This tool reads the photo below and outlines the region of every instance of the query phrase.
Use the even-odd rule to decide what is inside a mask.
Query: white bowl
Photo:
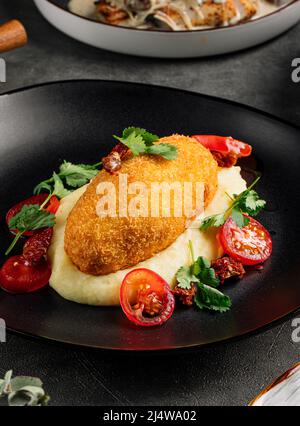
[[[246,22],[227,27],[189,31],[181,31],[175,32],[167,31],[145,30],[115,26],[97,22],[77,15],[60,6],[53,0],[34,0],[39,10],[50,23],[66,34],[80,41],[96,47],[121,53],[141,56],[167,58],[185,58],[209,56],[227,53],[251,47],[271,39],[289,29],[300,20],[300,0],[295,0],[268,15]]]
[[[300,363],[298,363],[291,368],[260,393],[249,405],[252,406],[300,406]]]

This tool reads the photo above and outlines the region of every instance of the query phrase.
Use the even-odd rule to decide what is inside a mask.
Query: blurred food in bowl
[[[279,7],[272,2],[264,0],[99,0],[95,2],[94,0],[71,0],[69,3],[69,9],[74,13],[97,20],[103,23],[134,28],[176,31],[222,27],[248,21],[256,17],[263,16],[276,10]]]

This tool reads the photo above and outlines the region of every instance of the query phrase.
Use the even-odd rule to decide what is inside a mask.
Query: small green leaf
[[[125,128],[122,133],[122,137],[123,139],[127,139],[128,137],[134,133],[136,135],[142,136],[146,130],[142,128],[131,126],[126,128]]]
[[[55,175],[61,179],[61,181],[65,180],[68,185],[73,188],[78,188],[84,185],[89,182],[92,178],[96,176],[98,172],[98,168],[101,163],[96,164],[92,165],[86,164],[74,164],[70,162],[64,161],[60,166],[59,173]],[[40,194],[43,190],[52,194],[55,181],[55,177],[53,174],[52,177],[38,184],[34,189],[34,194]],[[62,190],[61,194],[63,195],[65,193]],[[69,195],[66,191],[65,194]],[[62,186],[59,184],[60,188]]]
[[[53,173],[54,187],[52,195],[56,195],[59,199],[63,198],[71,193],[71,191],[70,191],[65,188],[63,183],[60,177],[55,172]]]
[[[240,198],[239,202],[239,206],[242,211],[252,216],[256,216],[265,206],[266,202],[260,198],[256,191],[252,190],[249,190],[245,195]]]
[[[176,276],[178,288],[179,287],[183,289],[190,289],[192,284],[198,282],[198,280],[196,276],[192,273],[191,267],[187,266],[183,266],[177,271]]]
[[[208,309],[213,311],[217,311],[223,313],[229,310],[232,304],[231,299],[215,288],[208,286],[204,284],[197,284],[197,293],[194,299],[196,304],[199,309]]]
[[[192,270],[194,274],[198,279],[198,281],[204,284],[206,284],[213,287],[218,287],[219,283],[219,279],[216,277],[215,272],[213,268],[211,268],[211,262],[207,259],[203,257],[199,257],[196,261],[192,266]]]
[[[242,214],[246,214],[250,216],[255,216],[265,207],[266,203],[264,200],[260,199],[256,191],[252,189],[258,181],[259,176],[247,189],[239,194],[240,195],[235,194],[231,196],[227,193],[226,193],[230,199],[231,203],[228,209],[222,214],[210,216],[204,219],[200,227],[200,230],[204,231],[212,227],[217,227],[222,226],[225,222],[229,214],[232,218],[240,228],[248,225],[250,220]]]
[[[127,138],[120,138],[116,136],[114,137],[117,139],[129,148],[134,156],[137,156],[143,153],[145,153],[146,147],[146,145],[141,135],[137,135],[133,130],[133,132],[129,134]]]
[[[196,261],[197,265],[198,264],[200,268],[200,270],[208,268],[210,268],[211,264],[211,262],[209,260],[202,256],[200,256]]]
[[[242,213],[239,209],[235,208],[233,208],[231,215],[231,217],[240,229],[248,225],[250,221],[250,219]]]
[[[225,223],[226,219],[225,214],[223,213],[219,214],[218,214],[206,217],[207,218],[204,218],[200,226],[200,230],[202,231],[206,231],[208,229],[212,227],[218,227],[222,226]]]
[[[153,143],[159,140],[159,137],[156,135],[149,132],[142,128],[134,127],[129,127],[125,129],[124,128],[122,138],[125,139],[126,139],[133,133],[135,133],[135,135],[140,136],[142,137],[147,147],[153,145]]]
[[[243,228],[244,224],[244,217],[240,210],[236,208],[235,207],[232,211],[231,216],[234,222],[236,223],[238,227]]]
[[[142,135],[145,142],[146,146],[150,146],[154,144],[153,143],[159,140],[159,137],[156,135],[146,131],[144,131],[143,135]]]
[[[13,216],[9,222],[9,229],[16,229],[21,232],[25,232],[27,231],[40,229],[44,228],[53,227],[55,223],[55,215],[52,214],[44,210],[40,210],[40,205],[24,205],[20,211],[20,212]]]
[[[215,272],[213,268],[207,268],[200,272],[199,277],[201,283],[208,285],[212,287],[218,287],[220,282],[218,278],[216,276]]]
[[[98,174],[98,170],[94,166],[90,165],[79,164],[75,164],[65,161],[60,166],[59,176],[61,179],[65,179],[66,183],[73,188],[77,188],[81,187],[86,184],[94,177]]]
[[[47,181],[43,181],[35,187],[33,192],[36,196],[37,195],[44,191],[50,193],[52,191],[52,187]]]
[[[238,195],[234,195],[234,201],[232,207],[236,207],[240,209],[244,213],[249,214],[247,215],[253,216],[257,215],[265,206],[266,202],[260,198],[256,191],[252,189],[257,183],[261,177],[257,177],[247,189]]]
[[[151,146],[147,146],[146,153],[152,155],[158,155],[162,157],[167,160],[174,160],[176,159],[178,155],[178,151],[176,146],[171,144],[165,143],[159,143],[161,144],[156,144]]]
[[[178,155],[178,151],[176,146],[171,144],[166,143],[154,144],[159,139],[157,135],[152,134],[141,128],[130,127],[123,130],[122,137],[115,136],[113,137],[122,143],[130,149],[134,156],[137,156],[141,154],[157,155],[162,157],[168,160],[172,160],[176,159]]]

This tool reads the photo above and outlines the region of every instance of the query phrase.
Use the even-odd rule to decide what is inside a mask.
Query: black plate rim
[[[0,99],[3,97],[44,87],[54,85],[66,84],[95,83],[123,84],[135,86],[141,86],[155,88],[168,91],[169,90],[181,93],[190,94],[188,95],[198,96],[238,107],[264,116],[272,120],[276,121],[300,131],[300,126],[294,123],[273,114],[247,104],[242,103],[225,98],[185,89],[182,89],[177,87],[131,81],[121,80],[93,79],[66,79],[64,80],[56,80],[19,87],[0,93]]]
[[[245,338],[262,333],[280,324],[292,315],[300,310],[300,304],[298,307],[289,311],[285,314],[276,318],[262,326],[258,328],[254,328],[238,336],[231,337],[208,343],[201,344],[197,343],[187,345],[181,348],[176,346],[167,348],[150,348],[137,350],[128,348],[123,348],[103,346],[87,344],[60,339],[60,340],[46,336],[36,335],[16,329],[7,327],[7,331],[12,334],[22,336],[34,340],[46,342],[59,345],[66,345],[72,347],[86,348],[95,350],[115,352],[121,352],[129,354],[138,353],[144,354],[165,353],[184,351],[199,350],[217,345],[238,341]],[[156,88],[162,90],[178,92],[201,97],[205,99],[209,99],[256,113],[269,119],[300,131],[300,126],[272,114],[246,104],[240,103],[235,101],[220,97],[205,94],[180,88],[151,84],[118,80],[92,79],[68,79],[64,80],[50,81],[16,88],[0,94],[0,98],[18,93],[25,92],[44,87],[54,85],[89,83],[94,83],[125,84],[135,86]]]
[[[192,344],[181,347],[176,346],[168,348],[161,348],[141,349],[137,350],[128,348],[121,348],[95,345],[78,343],[65,340],[59,340],[44,336],[40,336],[7,327],[8,332],[13,335],[22,337],[30,340],[62,347],[77,348],[87,349],[91,350],[115,353],[134,354],[138,355],[161,354],[167,355],[173,353],[185,353],[209,348],[240,341],[263,333],[275,327],[280,325],[287,320],[293,317],[298,311],[300,314],[300,305],[299,307],[287,313],[283,316],[279,317],[259,328],[254,328],[243,334],[236,336],[204,344]]]

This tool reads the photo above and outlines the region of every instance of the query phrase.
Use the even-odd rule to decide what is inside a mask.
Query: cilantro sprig
[[[41,209],[41,206],[33,204],[29,205],[24,205],[20,211],[16,215],[11,218],[8,225],[9,229],[18,231],[14,239],[4,255],[8,255],[13,249],[20,238],[25,232],[38,230],[44,228],[53,227],[55,223],[55,215],[51,213]]]
[[[45,190],[53,195],[57,195],[60,199],[67,195],[72,191],[65,188],[65,184],[66,185],[74,189],[82,186],[89,182],[92,178],[96,176],[98,172],[98,168],[102,163],[98,163],[93,165],[83,164],[74,164],[70,162],[64,161],[60,166],[58,173],[53,173],[52,177],[48,179],[43,181],[36,186],[34,190],[34,194],[38,194]]]
[[[238,195],[234,194],[232,197],[227,194],[231,201],[230,205],[226,211],[222,213],[206,217],[202,222],[200,228],[201,231],[204,231],[212,227],[219,227],[223,225],[230,216],[241,229],[249,224],[249,218],[243,214],[251,216],[255,216],[266,206],[266,201],[261,199],[257,193],[253,188],[261,177],[257,177],[253,183],[244,191]]]
[[[153,155],[157,155],[162,157],[167,160],[172,160],[177,159],[178,151],[176,146],[168,143],[155,144],[160,138],[156,135],[148,132],[144,129],[136,127],[127,127],[123,132],[121,137],[114,135],[114,138],[129,148],[134,156],[137,156],[143,154]]]
[[[196,305],[200,310],[207,309],[223,313],[227,311],[231,308],[232,303],[230,298],[222,293],[218,289],[202,284],[200,285],[198,284],[197,292],[194,299]]]
[[[189,240],[189,245],[192,261],[192,265],[182,267],[178,270],[176,276],[177,282],[177,286],[183,289],[188,290],[192,288],[195,285],[197,289],[194,299],[195,305],[200,309],[206,309],[223,313],[230,309],[232,303],[230,298],[217,289],[221,281],[216,276],[214,269],[211,267],[211,263],[205,258],[200,256],[195,260],[192,242]]]

